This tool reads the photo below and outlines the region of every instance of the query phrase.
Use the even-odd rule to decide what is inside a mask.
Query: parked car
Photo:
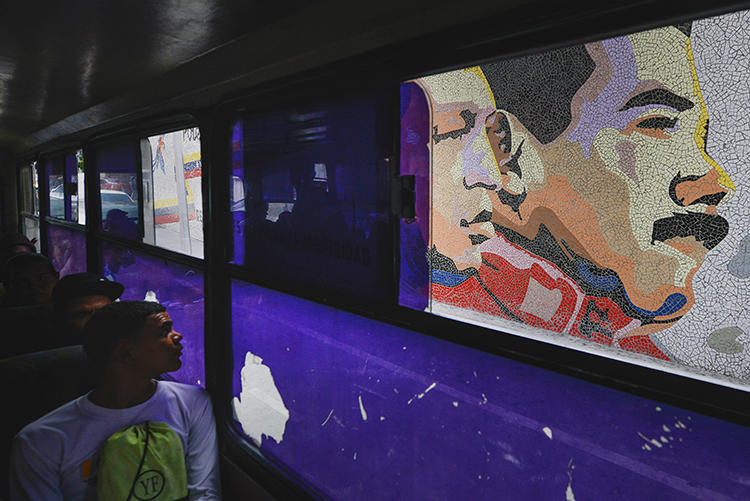
[[[64,186],[65,185],[61,184],[50,190],[50,216],[63,219],[65,216],[65,209]]]
[[[121,191],[101,189],[101,196],[102,218],[106,219],[108,212],[114,209],[118,209],[126,213],[128,218],[133,221],[137,221],[138,217],[138,204],[126,193]]]

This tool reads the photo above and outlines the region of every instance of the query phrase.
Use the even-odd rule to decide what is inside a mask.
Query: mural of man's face
[[[558,220],[548,225],[563,230],[557,237],[575,236],[567,242],[577,254],[587,257],[598,268],[615,272],[622,283],[628,302],[652,316],[663,319],[678,318],[693,305],[692,277],[708,251],[723,239],[729,229],[726,221],[716,215],[716,206],[728,199],[735,188],[727,175],[707,154],[705,147],[708,130],[708,114],[701,95],[688,38],[676,28],[668,27],[588,45],[587,49],[596,65],[595,71],[573,99],[571,125],[555,142],[538,148],[545,174],[544,186],[537,190],[529,185],[527,212],[546,205]],[[519,218],[510,218],[513,226],[518,226]]]
[[[522,235],[528,242],[538,238],[541,224],[546,228],[571,262],[575,281],[590,289],[600,287],[612,292],[617,304],[661,323],[680,318],[693,304],[692,278],[708,251],[722,240],[729,229],[725,220],[716,215],[716,206],[726,201],[735,190],[731,180],[705,151],[709,116],[702,98],[688,37],[676,28],[667,27],[586,45],[586,49],[595,66],[593,72],[574,96],[569,108],[573,118],[564,133],[544,145],[511,112],[495,108],[488,86],[477,68],[428,77],[421,81],[433,103],[433,242],[437,249],[456,263],[459,270],[480,262],[478,244],[495,233]],[[473,81],[475,99],[450,97],[451,79]],[[547,260],[544,247],[537,239],[532,252]],[[476,127],[470,128],[468,119],[476,121]]]

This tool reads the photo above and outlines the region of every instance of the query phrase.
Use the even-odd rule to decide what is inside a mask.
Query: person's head
[[[157,303],[142,301],[123,301],[110,304],[96,311],[83,329],[84,349],[95,372],[100,373],[110,370],[135,376],[156,377],[163,373],[175,371],[181,367],[180,357],[182,352],[180,343],[182,336],[173,329],[172,321],[164,306]]]
[[[58,280],[58,274],[49,259],[43,255],[34,253],[32,254],[19,254],[9,259],[4,268],[4,282],[10,303],[16,306],[25,306],[49,304],[52,302],[52,291]]]
[[[36,249],[34,243],[21,233],[11,233],[0,239],[0,266],[12,257],[21,254],[35,253]]]
[[[692,277],[709,251],[727,235],[728,223],[716,214],[716,207],[735,191],[731,179],[707,153],[708,113],[701,94],[688,35],[689,26],[667,27],[537,55],[502,61],[454,73],[473,80],[473,97],[449,98],[452,84],[436,76],[423,79],[434,103],[433,168],[439,168],[442,155],[449,159],[433,175],[457,178],[470,195],[458,196],[455,181],[452,190],[436,190],[435,197],[455,198],[437,209],[464,237],[437,232],[434,244],[455,261],[459,239],[466,246],[462,253],[471,253],[472,245],[497,232],[546,259],[562,250],[569,262],[557,265],[592,294],[601,286],[619,288],[615,298],[622,307],[649,319],[676,320],[693,305]],[[453,113],[441,118],[440,106]]]
[[[118,299],[124,290],[124,286],[119,283],[110,281],[100,275],[92,273],[76,273],[64,277],[58,281],[53,290],[52,295],[55,311],[64,328],[69,332],[80,333],[92,315],[98,310]]]

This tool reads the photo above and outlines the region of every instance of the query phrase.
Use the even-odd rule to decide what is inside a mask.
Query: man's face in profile
[[[727,175],[707,154],[708,115],[700,90],[688,38],[676,28],[667,27],[586,46],[597,68],[573,99],[571,125],[556,141],[538,149],[545,173],[545,185],[538,190],[528,187],[527,213],[545,205],[555,213],[547,227],[561,226],[559,238],[567,235],[576,237],[567,242],[574,252],[586,257],[599,269],[614,271],[622,283],[626,301],[653,317],[678,318],[693,305],[692,277],[708,251],[723,239],[728,229],[727,221],[716,215],[716,206],[728,199],[735,188]],[[523,222],[504,211],[504,217],[517,227]]]
[[[178,370],[182,364],[180,358],[182,354],[182,347],[180,343],[183,336],[174,330],[172,320],[167,312],[160,312],[149,316],[145,325],[134,344],[134,357],[140,369],[156,377],[161,374]]]
[[[574,267],[575,280],[586,287],[616,292],[617,303],[645,317],[669,322],[682,316],[693,304],[692,278],[708,251],[721,241],[728,231],[727,221],[716,215],[716,206],[726,201],[735,190],[730,178],[707,154],[708,114],[701,95],[688,37],[676,28],[668,27],[586,45],[595,69],[573,97],[569,107],[572,118],[566,130],[544,145],[511,113],[487,104],[490,87],[472,92],[478,98],[450,97],[452,82],[460,71],[421,79],[433,103],[433,243],[461,269],[480,263],[477,243],[497,233],[520,235],[533,243],[527,250],[548,260],[546,252],[562,250]],[[555,243],[542,243],[537,239],[541,224],[553,235]],[[477,90],[484,75],[479,74],[474,80]],[[473,128],[468,127],[467,117],[477,122]],[[463,79],[472,77],[464,69]]]

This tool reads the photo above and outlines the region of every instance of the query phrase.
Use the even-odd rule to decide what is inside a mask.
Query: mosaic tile
[[[747,381],[750,377],[747,343],[750,265],[750,239],[746,165],[750,159],[750,16],[748,11],[667,27],[424,77],[409,83],[420,88],[429,104],[430,198],[428,257],[431,277],[428,312],[443,304],[467,311],[464,320],[474,322],[478,311],[497,329],[513,332],[514,322],[545,330],[550,339],[582,339],[640,363],[645,354],[668,370],[686,369]],[[410,118],[409,131],[418,129]]]

